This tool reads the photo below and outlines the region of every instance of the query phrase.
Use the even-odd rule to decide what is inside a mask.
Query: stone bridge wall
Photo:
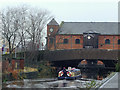
[[[79,59],[77,60],[84,59],[93,59],[91,60],[95,59],[97,59],[100,60],[98,59],[105,60],[118,60],[119,57],[120,59],[119,55],[120,56],[119,54],[120,50],[119,51],[117,50],[107,50],[93,49],[77,49],[73,50],[61,50],[49,51],[45,53],[44,58],[50,61],[54,61],[69,60],[75,60]]]

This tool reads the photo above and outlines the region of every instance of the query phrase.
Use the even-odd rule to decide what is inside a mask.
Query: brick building
[[[47,49],[50,50],[55,50],[70,49],[74,49],[91,48],[104,49],[108,49],[115,50],[120,49],[120,33],[118,33],[118,23],[116,22],[64,22],[62,21],[60,25],[54,20],[56,19],[52,19],[47,25]]]

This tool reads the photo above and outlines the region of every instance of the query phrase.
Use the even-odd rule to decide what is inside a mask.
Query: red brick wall
[[[56,39],[55,37],[56,41],[55,43],[56,45],[56,49],[54,45],[55,44],[49,45],[49,43],[48,44],[49,50],[62,49],[79,49],[83,48],[83,35],[56,35]],[[98,47],[100,49],[112,49],[117,50],[115,49],[120,49],[120,45],[118,45],[118,39],[120,39],[120,36],[116,35],[101,35],[97,38],[99,38],[98,41],[99,39],[98,44],[99,42]],[[65,39],[68,39],[69,40],[68,44],[63,44],[63,40]],[[75,44],[75,39],[80,39],[80,44]],[[105,40],[108,39],[110,40],[110,44],[105,44]],[[49,42],[49,38],[48,41]]]
[[[56,38],[56,49],[71,49],[71,36],[69,35],[57,35]],[[68,44],[63,44],[63,40],[66,39],[68,39]]]
[[[15,68],[15,62],[17,61],[13,60],[12,61],[12,70],[16,69]]]
[[[18,69],[24,69],[24,60],[14,60],[14,58],[11,62],[11,65],[8,60],[2,61],[2,68],[3,72],[7,71],[10,72],[12,71],[16,68],[15,65],[17,62],[19,65]]]
[[[50,41],[49,37],[48,39],[47,46],[48,50],[55,50],[55,41],[53,41],[53,44],[49,43]],[[53,39],[54,39],[54,38],[53,37]]]
[[[83,35],[73,35],[72,38],[72,49],[79,49],[83,48]],[[76,44],[75,41],[76,39],[80,39],[80,44]]]
[[[2,61],[2,70],[3,72],[8,70],[9,65],[9,61],[7,59],[6,61]]]
[[[60,25],[51,25],[49,26],[48,24],[47,29],[47,36],[50,36],[48,35],[53,36],[57,33],[59,26]],[[54,31],[51,33],[49,30],[50,28],[54,28]]]
[[[99,43],[98,48],[101,49],[120,49],[120,45],[118,45],[118,39],[120,39],[120,36],[115,35],[117,36],[113,35],[100,35],[99,38]],[[105,40],[108,39],[110,40],[110,44],[105,44]]]
[[[24,69],[24,60],[22,60],[24,59],[20,60],[20,69]]]
[[[53,37],[54,37],[58,30],[59,26],[60,25],[47,25],[47,38],[48,36],[47,41],[47,46],[48,50],[54,50],[55,48],[54,44],[55,42],[52,44],[49,43],[50,39],[48,38]],[[54,31],[52,32],[49,31],[50,28],[54,28]]]
[[[56,49],[79,49],[83,48],[83,36],[81,35],[57,35],[56,38]],[[80,39],[80,44],[75,44],[75,39]],[[63,43],[64,39],[68,39],[68,44],[65,44]]]

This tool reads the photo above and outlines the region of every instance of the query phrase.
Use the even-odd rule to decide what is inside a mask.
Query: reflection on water
[[[35,80],[24,79],[23,81],[18,81],[14,82],[16,81],[12,82],[14,81],[10,82],[6,82],[6,85],[3,87],[12,88],[79,88],[77,87],[81,88],[85,88],[85,84],[90,81],[75,80],[58,80],[54,81],[56,80],[50,81],[45,81],[44,79],[44,81],[40,79],[38,80],[39,79]],[[99,82],[101,81],[96,81]]]
[[[66,87],[67,85],[67,83],[63,83],[63,87]]]

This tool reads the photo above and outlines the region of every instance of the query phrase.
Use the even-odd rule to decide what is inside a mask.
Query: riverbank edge
[[[99,90],[101,86],[105,83],[111,78],[118,73],[116,72],[112,72],[109,76],[102,80],[101,83],[95,90]]]

